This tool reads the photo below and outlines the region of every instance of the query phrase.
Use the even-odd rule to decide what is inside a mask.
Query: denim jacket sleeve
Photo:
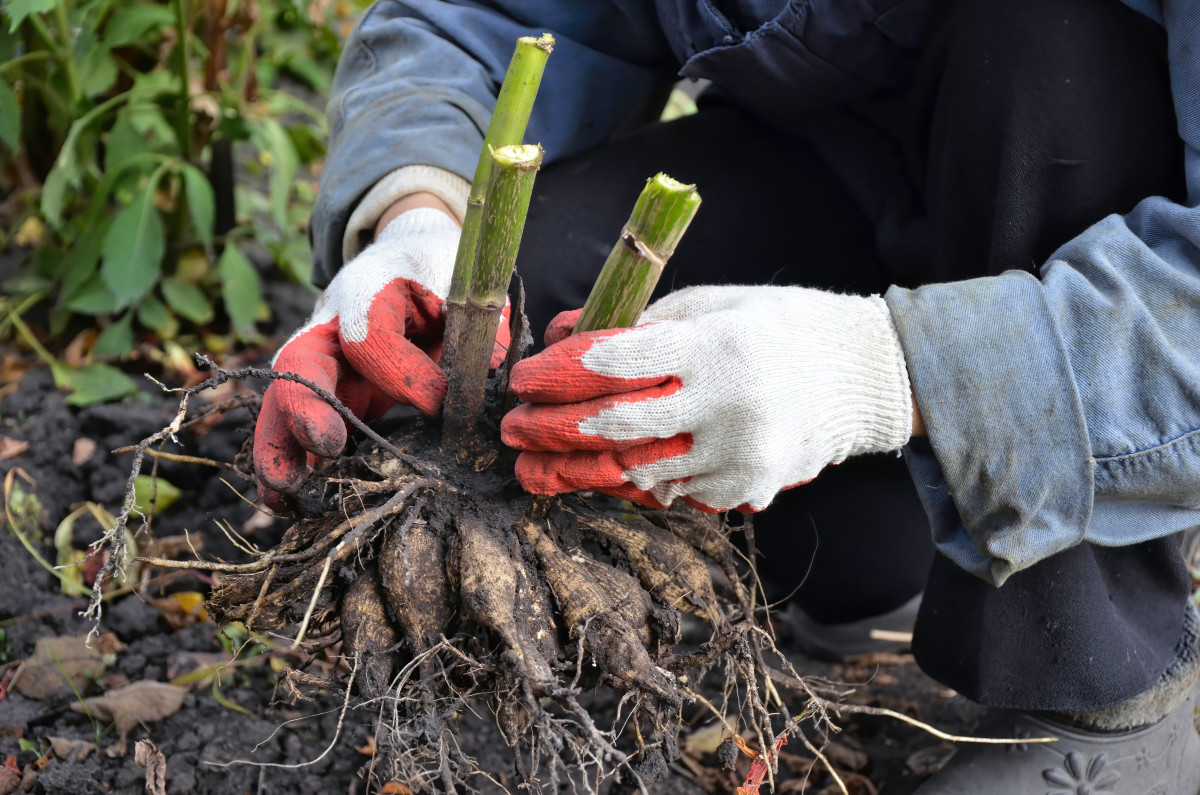
[[[498,88],[518,37],[550,32],[558,39],[526,138],[543,143],[550,157],[566,157],[661,109],[676,69],[649,0],[605,0],[557,3],[511,0],[380,0],[359,19],[339,62],[328,111],[331,127],[330,147],[310,225],[314,256],[314,281],[325,285],[342,264],[342,237],[354,205],[379,179],[407,165],[432,165],[471,180]]]
[[[1172,0],[1140,4],[1167,29],[1172,88],[1185,155],[1189,199],[1182,206],[1157,197],[1144,199],[1128,215],[1107,217],[1059,249],[1041,269],[1041,280],[1024,272],[908,290],[893,288],[886,297],[898,328],[929,435],[929,445],[913,444],[905,451],[941,551],[964,568],[999,585],[1012,574],[1081,541],[1110,546],[1134,544],[1200,524],[1200,61],[1191,54],[1200,51],[1200,6]]]

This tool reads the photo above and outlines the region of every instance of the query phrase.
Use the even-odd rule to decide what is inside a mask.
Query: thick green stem
[[[575,330],[586,331],[633,326],[646,307],[667,261],[671,256],[699,207],[701,198],[694,185],[686,185],[660,173],[648,181],[591,291]]]
[[[491,117],[469,195],[448,301],[459,303],[464,302],[475,259],[482,211],[492,163],[491,152],[499,147],[521,144],[548,58],[556,41],[549,33],[538,37],[523,37],[518,40]]]
[[[67,77],[72,105],[82,101],[82,91],[77,67],[74,60],[74,42],[68,17],[67,2],[63,0],[55,7],[55,18],[62,41],[61,43],[60,58]]]
[[[472,279],[463,302],[447,304],[447,329],[443,356],[452,358],[456,365],[447,372],[447,395],[443,407],[443,449],[461,448],[474,426],[483,406],[487,373],[527,214],[535,176],[544,155],[538,145],[504,146],[488,154],[492,162]]]

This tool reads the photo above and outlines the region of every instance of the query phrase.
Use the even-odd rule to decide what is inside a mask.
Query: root
[[[124,526],[133,507],[132,485],[149,450],[185,427],[190,396],[238,377],[289,379],[309,387],[374,442],[374,447],[319,465],[307,504],[322,506],[292,523],[275,548],[261,551],[223,524],[219,526],[250,561],[139,559],[164,568],[205,570],[221,574],[206,606],[217,623],[240,621],[251,631],[296,629],[291,646],[303,655],[340,644],[353,665],[339,728],[355,691],[376,713],[376,754],[366,772],[371,788],[398,781],[412,790],[472,791],[472,779],[485,775],[458,737],[461,721],[493,720],[512,753],[513,774],[523,788],[553,787],[594,794],[614,778],[620,791],[646,791],[680,759],[679,738],[687,705],[699,704],[738,737],[742,733],[763,750],[764,775],[773,784],[776,761],[770,750],[795,735],[828,767],[818,748],[800,731],[802,723],[822,738],[839,731],[830,716],[848,710],[831,688],[801,679],[761,627],[752,527],[744,525],[749,555],[740,553],[723,518],[684,508],[632,515],[614,501],[532,498],[513,488],[512,453],[480,436],[478,453],[462,458],[441,452],[436,431],[419,420],[385,440],[359,422],[334,396],[290,374],[252,368],[228,372],[202,360],[218,372],[211,380],[181,392],[180,411],[169,426],[135,446],[125,508],[103,542],[118,562]],[[776,686],[796,691],[804,699],[799,718],[790,719]],[[282,683],[294,696],[326,680],[297,673]],[[712,635],[697,647],[680,647],[686,625],[694,638],[698,618]]]

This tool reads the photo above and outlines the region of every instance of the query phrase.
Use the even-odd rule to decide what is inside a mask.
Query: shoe
[[[830,661],[840,661],[849,656],[877,652],[899,653],[911,647],[911,635],[923,594],[918,594],[898,608],[881,615],[842,624],[823,624],[816,621],[797,606],[790,605],[783,611],[781,624],[790,631],[790,644],[811,658]],[[906,638],[872,638],[872,630],[882,630],[892,635],[909,636]]]
[[[1195,702],[1191,699],[1151,726],[1120,733],[1093,733],[1026,713],[998,712],[986,719],[977,732],[980,737],[1010,737],[1018,739],[1015,744],[995,745],[964,744],[946,766],[915,791],[914,795],[1194,795],[1200,791],[1200,736],[1194,722]],[[1050,736],[1060,738],[1054,743],[1022,743],[1018,740]]]
[[[1200,783],[1200,612],[1189,602],[1175,659],[1148,690],[1118,704],[1097,710],[1039,714],[994,710],[976,731],[979,737],[1015,738],[1012,744],[963,744],[947,765],[916,790],[915,795],[1172,795],[1199,795]],[[1021,742],[1039,737],[1057,737],[1053,743]]]

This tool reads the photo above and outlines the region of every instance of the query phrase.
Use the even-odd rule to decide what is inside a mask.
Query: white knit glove
[[[705,510],[762,511],[779,491],[811,480],[827,465],[861,453],[897,450],[912,433],[912,408],[906,363],[887,307],[882,298],[841,295],[797,287],[692,287],[672,294],[649,307],[635,328],[570,335],[579,313],[561,314],[546,332],[549,349],[516,365],[511,386],[525,403],[507,415],[501,425],[504,443],[523,450],[515,471],[525,490],[543,495],[585,490],[599,491],[655,507],[666,507],[678,496]]]
[[[371,245],[341,269],[319,300],[311,318],[282,346],[273,363],[274,369],[294,373],[334,394],[359,417],[379,416],[397,401],[412,406],[429,416],[439,414],[446,389],[445,378],[437,363],[441,353],[445,308],[460,231],[455,221],[437,209],[411,209],[390,222]],[[261,481],[278,492],[295,491],[306,479],[308,454],[327,458],[340,453],[346,441],[345,422],[327,403],[301,384],[275,380],[265,394],[255,432],[254,455],[256,471]],[[509,329],[507,322],[500,323],[493,362],[501,360],[507,349]]]

